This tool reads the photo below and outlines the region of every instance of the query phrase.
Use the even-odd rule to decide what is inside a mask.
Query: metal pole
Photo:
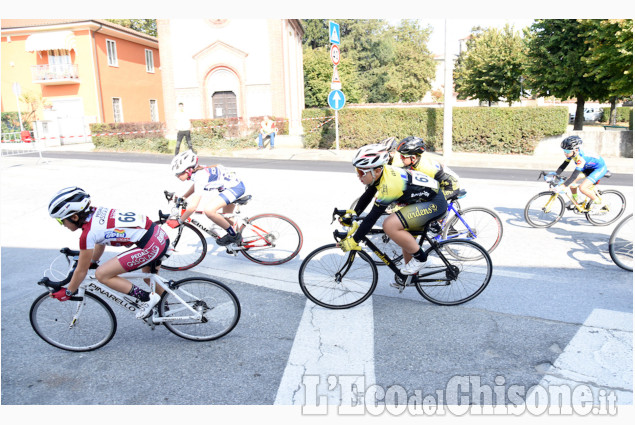
[[[24,131],[24,129],[21,116],[20,106],[19,97],[17,93],[16,94],[16,100],[18,113],[20,125],[21,131]]]
[[[335,110],[335,119],[336,137],[336,149],[338,152],[340,148],[339,143],[339,137],[338,118],[338,110]]]
[[[453,64],[450,51],[448,33],[448,21],[446,18],[445,23],[445,45],[444,64],[445,68],[444,83],[444,112],[443,135],[443,155],[446,160],[448,160],[452,153],[452,114],[453,92],[453,81],[452,74]]]

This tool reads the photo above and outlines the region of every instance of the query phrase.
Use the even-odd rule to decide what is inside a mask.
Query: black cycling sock
[[[227,233],[231,236],[235,236],[236,234],[236,233],[232,226],[230,224],[230,226],[227,230],[226,228]]]
[[[138,287],[133,284],[131,289],[128,294],[129,295],[133,296],[139,300],[143,302],[147,302],[150,298],[150,294],[146,291]]]
[[[425,262],[427,260],[427,256],[421,248],[414,254],[413,253],[413,258],[414,258],[421,262]]]

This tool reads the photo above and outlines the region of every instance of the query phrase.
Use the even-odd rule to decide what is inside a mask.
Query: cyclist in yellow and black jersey
[[[400,210],[389,215],[383,223],[383,228],[388,236],[414,258],[400,271],[405,274],[415,274],[422,269],[427,257],[408,230],[420,230],[430,221],[440,217],[447,212],[447,203],[437,181],[422,173],[387,165],[390,155],[383,144],[375,144],[362,147],[356,153],[352,162],[356,169],[360,181],[368,187],[357,203],[354,213],[359,215],[370,203],[376,197],[373,207],[353,235],[341,241],[340,246],[345,251],[362,249],[358,243],[369,231],[389,205],[394,202],[405,204]]]
[[[433,178],[438,181],[445,196],[448,198],[460,189],[458,176],[448,167],[444,165],[432,158],[423,155],[426,149],[423,139],[412,136],[405,138],[396,146],[396,151],[400,154],[400,165],[396,159],[392,162],[396,166],[402,166],[407,169],[410,169],[421,172]]]

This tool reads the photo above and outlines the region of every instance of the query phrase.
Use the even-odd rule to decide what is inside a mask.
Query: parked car
[[[602,115],[602,108],[597,108],[589,107],[584,109],[584,121],[597,121],[601,119]],[[571,113],[570,112],[569,121],[572,122],[575,120],[575,112]]]

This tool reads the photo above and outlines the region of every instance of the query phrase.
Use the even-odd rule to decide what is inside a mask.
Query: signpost
[[[18,82],[14,82],[12,86],[13,91],[16,97],[16,102],[17,106],[20,125],[21,132],[25,130],[24,129],[21,117],[20,106],[19,97],[21,94],[21,88]]]
[[[328,103],[331,108],[335,110],[336,145],[336,150],[339,150],[339,133],[338,110],[344,106],[345,102],[345,98],[344,94],[341,90],[342,87],[339,75],[338,68],[337,68],[340,62],[340,52],[339,45],[341,40],[340,35],[340,25],[329,20],[329,38],[331,43],[330,54],[331,60],[334,66],[331,87],[332,90],[329,94],[328,99]]]

